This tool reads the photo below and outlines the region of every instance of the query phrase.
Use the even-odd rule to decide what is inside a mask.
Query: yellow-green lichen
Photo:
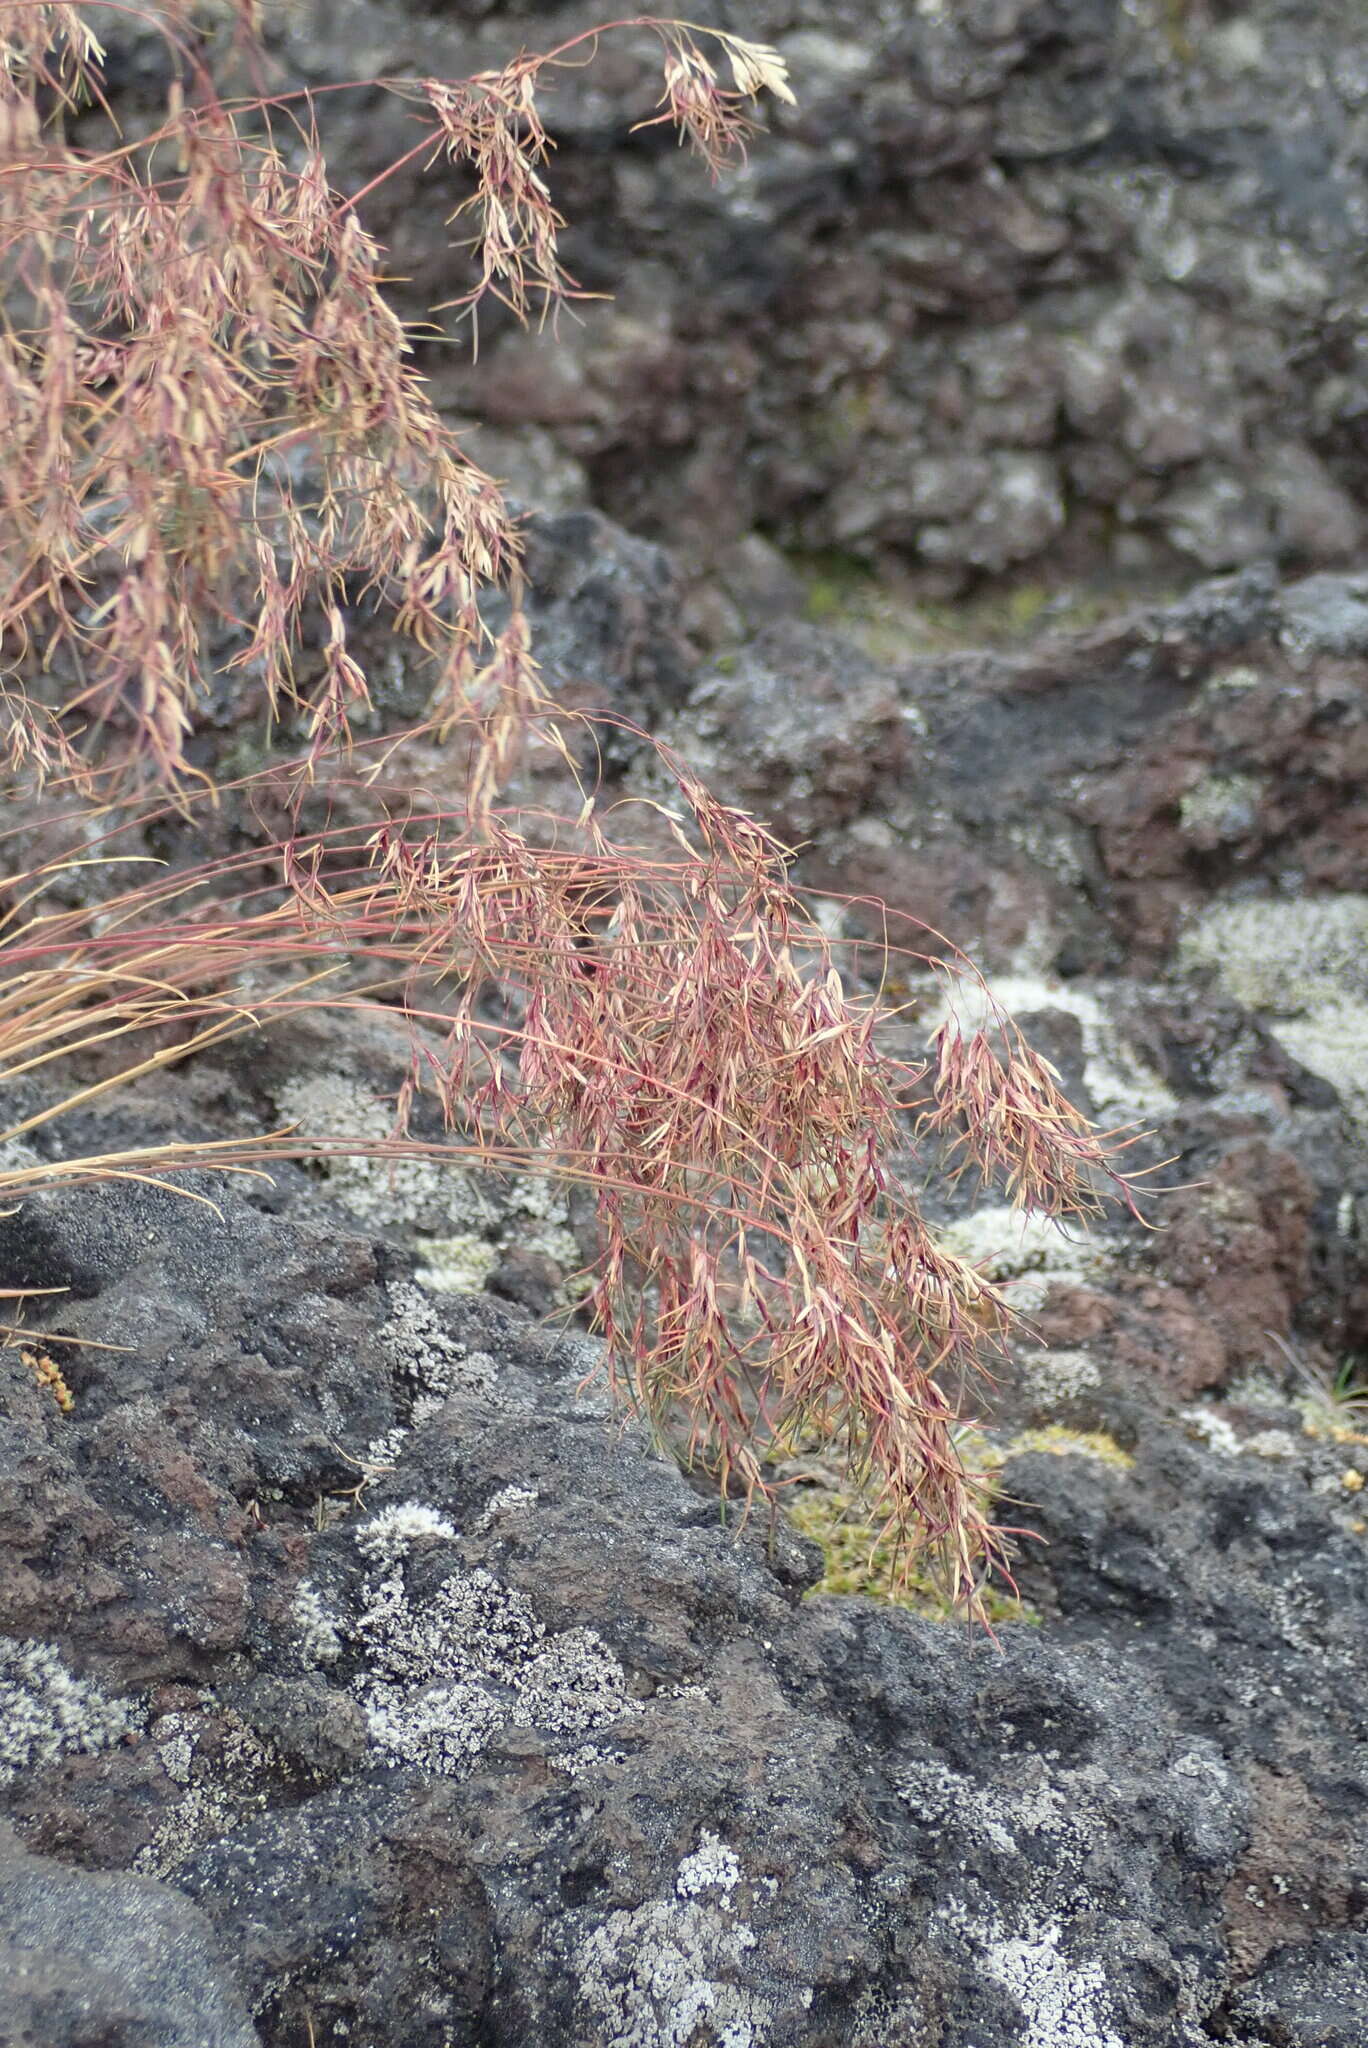
[[[832,550],[818,553],[788,555],[787,560],[803,586],[805,617],[816,624],[836,623],[859,617],[876,593],[877,584],[867,563],[854,555]]]
[[[482,1292],[490,1276],[498,1265],[502,1255],[498,1246],[473,1233],[460,1233],[449,1237],[421,1239],[414,1246],[422,1262],[416,1270],[415,1279],[431,1292],[450,1294],[476,1294]]]
[[[821,1548],[827,1568],[811,1594],[862,1595],[940,1622],[962,1617],[925,1574],[910,1568],[854,1495],[820,1486],[793,1488],[785,1497],[788,1519],[796,1530]],[[1007,1589],[989,1586],[983,1597],[986,1616],[992,1624],[1011,1622],[1038,1623],[1038,1615]]]
[[[1123,1471],[1133,1468],[1134,1459],[1115,1439],[1105,1432],[1072,1430],[1060,1424],[1023,1430],[1008,1443],[1008,1455],[1035,1452],[1058,1456],[1079,1456],[1091,1458]]]
[[[1253,828],[1266,786],[1262,778],[1248,774],[1212,775],[1203,778],[1180,798],[1180,820],[1184,832],[1197,839],[1220,842],[1240,838]]]

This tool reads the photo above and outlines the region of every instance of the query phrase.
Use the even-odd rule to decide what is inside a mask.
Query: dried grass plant
[[[644,17],[613,24],[464,81],[368,79],[414,105],[420,136],[401,159],[350,200],[331,186],[310,92],[222,98],[201,50],[192,0],[164,0],[159,9],[0,0],[0,553],[9,568],[0,602],[4,740],[12,766],[72,774],[95,759],[173,787],[198,777],[185,748],[199,709],[225,674],[242,676],[276,717],[289,708],[307,716],[315,758],[346,741],[370,688],[348,645],[344,611],[375,596],[432,667],[434,703],[455,716],[488,699],[517,710],[527,658],[526,627],[516,601],[508,628],[491,638],[479,612],[482,591],[518,581],[519,537],[501,493],[436,414],[411,363],[413,339],[386,299],[383,251],[364,228],[360,208],[375,186],[415,160],[467,171],[474,189],[450,218],[471,254],[472,284],[452,306],[473,321],[487,300],[544,321],[580,292],[559,261],[557,214],[544,176],[550,145],[536,93],[615,28],[654,34],[665,59],[661,109],[717,173],[743,144],[755,93],[790,95],[779,57],[737,37]],[[64,139],[67,120],[102,100],[100,17],[151,24],[164,36],[171,73],[165,117],[145,135],[79,150]],[[305,688],[295,667],[306,629],[323,620],[320,674]],[[30,679],[39,665],[68,679],[59,703],[37,710]],[[730,64],[734,85],[723,88],[703,40]],[[238,33],[250,37],[254,9],[236,0]],[[215,666],[206,650],[224,638],[236,651]]]
[[[295,794],[344,773],[373,789],[402,774],[403,742],[359,743],[352,728],[370,693],[344,624],[359,583],[432,666],[433,718],[471,764],[460,806],[422,817],[412,800],[360,830],[288,831],[268,873],[261,853],[148,879],[87,909],[53,908],[50,867],[19,861],[0,938],[0,1084],[101,1051],[110,1069],[1,1129],[0,1199],[61,1182],[164,1176],[194,1162],[253,1169],[302,1142],[289,1134],[67,1159],[51,1141],[53,1121],[99,1092],[310,1003],[375,1005],[422,1029],[387,1148],[411,1155],[414,1098],[435,1093],[453,1134],[440,1155],[549,1163],[592,1189],[601,1237],[589,1302],[618,1388],[659,1426],[674,1420],[731,1492],[764,1493],[764,1449],[813,1431],[838,1443],[898,1544],[974,1612],[1007,1538],[991,1524],[984,1483],[960,1462],[954,1390],[989,1364],[1011,1326],[1009,1303],[980,1273],[936,1243],[889,1157],[915,1132],[1002,1184],[1019,1207],[1061,1217],[1096,1214],[1107,1191],[1133,1201],[1110,1139],[1081,1118],[1005,1018],[969,1035],[947,1026],[923,1060],[888,1052],[878,991],[857,992],[789,877],[790,855],[758,822],[718,802],[663,748],[667,802],[611,807],[577,783],[571,718],[542,689],[520,602],[518,533],[496,485],[467,458],[426,398],[360,210],[331,188],[310,93],[220,97],[185,0],[157,10],[172,68],[165,118],[147,136],[73,148],[63,122],[102,93],[94,18],[146,10],[0,2],[0,424],[13,455],[0,474],[5,745],[13,778],[96,791],[115,831],[150,784],[188,813],[218,794],[190,750],[202,702],[228,675],[301,736],[276,780]],[[403,162],[447,157],[473,181],[453,220],[471,243],[468,315],[494,297],[521,319],[549,317],[578,290],[560,264],[538,87],[595,45],[585,36],[464,82],[378,80],[417,107],[421,134]],[[736,37],[642,17],[612,26],[655,35],[665,60],[658,109],[718,172],[743,143],[756,93],[790,94],[779,58]],[[576,801],[558,818],[512,799],[510,777],[529,746],[559,759]],[[507,625],[488,631],[480,599],[497,584],[513,598]],[[299,676],[312,635],[316,676]],[[20,1151],[46,1125],[46,1151]]]

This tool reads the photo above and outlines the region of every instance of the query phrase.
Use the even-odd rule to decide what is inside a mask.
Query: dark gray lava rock
[[[1348,1933],[1317,1938],[1276,1952],[1232,2004],[1236,2020],[1262,2028],[1272,2048],[1357,2048],[1363,2039],[1366,2018],[1365,1987],[1368,1983],[1368,1941],[1362,1933]]]
[[[0,2041],[4,2048],[192,2048],[259,2048],[259,2036],[248,2019],[237,1977],[205,1917],[179,1890],[145,1877],[82,1871],[25,1852],[7,1828],[0,1828]]]
[[[772,628],[702,681],[667,731],[674,744],[709,775],[712,787],[815,846],[799,873],[818,885],[877,894],[910,923],[892,934],[916,947],[920,919],[994,970],[1029,953],[1067,975],[1151,971],[1170,962],[1182,920],[1216,898],[1317,896],[1368,890],[1368,646],[1355,577],[1318,576],[1282,587],[1271,576],[1252,573],[1202,584],[1176,605],[1142,607],[1103,626],[1051,639],[1019,656],[967,653],[878,662],[829,633]]]
[[[30,1848],[59,1855],[74,1897],[95,1869],[137,1871],[137,1897],[192,1901],[228,1961],[192,1950],[196,1998],[240,1997],[266,2048],[323,2042],[622,2048],[913,2048],[1256,2048],[1319,2010],[1350,2010],[1364,1981],[1347,1948],[1324,1986],[1307,1956],[1239,1985],[1284,1924],[1269,1872],[1300,1886],[1319,1839],[1315,1887],[1290,1892],[1306,1932],[1350,1927],[1366,1882],[1354,1819],[1365,1797],[1361,1551],[1315,1476],[1197,1448],[1132,1404],[1135,1475],[1079,1457],[1020,1460],[1008,1478],[1051,1543],[1029,1582],[1048,1618],[991,1642],[854,1599],[802,1599],[818,1568],[813,1550],[785,1533],[724,1528],[711,1502],[580,1385],[589,1355],[490,1297],[423,1297],[404,1276],[399,1242],[362,1236],[297,1175],[264,1213],[230,1186],[209,1211],[135,1188],[71,1194],[39,1205],[48,1257],[81,1264],[89,1286],[65,1321],[137,1347],[80,1378],[71,1418],[8,1366],[5,1471],[47,1475],[10,1496],[10,1578],[34,1572],[51,1516],[71,1512],[59,1598],[10,1606],[45,1654],[15,1663],[24,1714],[50,1729],[0,1796]],[[203,1624],[210,1562],[238,1590],[229,1628]],[[230,1367],[242,1328],[259,1360],[253,1405]],[[1301,1786],[1317,1824],[1301,1833],[1271,1787]]]

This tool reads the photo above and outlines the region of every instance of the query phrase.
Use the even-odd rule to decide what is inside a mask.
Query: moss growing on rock
[[[1012,1439],[1008,1449],[1011,1454],[1037,1452],[1058,1456],[1080,1456],[1092,1458],[1123,1471],[1133,1468],[1134,1459],[1111,1435],[1101,1431],[1078,1431],[1056,1424],[1025,1430]]]
[[[880,1524],[868,1518],[867,1508],[855,1497],[836,1488],[813,1486],[794,1490],[788,1497],[787,1512],[792,1526],[819,1546],[827,1563],[823,1579],[811,1590],[815,1594],[857,1594],[937,1620],[956,1619],[956,1611],[937,1593],[929,1579],[901,1566],[894,1546],[882,1538]],[[985,1614],[991,1623],[1022,1622],[1038,1624],[1039,1616],[1009,1591],[990,1588],[985,1595]]]

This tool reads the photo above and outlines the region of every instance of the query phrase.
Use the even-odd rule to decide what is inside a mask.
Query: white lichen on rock
[[[367,1446],[364,1460],[358,1461],[368,1475],[378,1475],[393,1470],[402,1452],[411,1430],[402,1425],[395,1425],[379,1437],[372,1439]]]
[[[580,1245],[570,1225],[569,1191],[566,1183],[548,1174],[529,1173],[515,1177],[508,1189],[507,1206],[510,1216],[523,1218],[530,1227],[509,1232],[522,1249],[547,1256],[568,1271],[579,1267],[582,1260]]]
[[[1246,1454],[1277,1462],[1295,1459],[1303,1455],[1306,1447],[1304,1442],[1287,1429],[1270,1428],[1255,1433],[1245,1440],[1243,1447]]]
[[[1084,1845],[1081,1818],[1071,1808],[1061,1787],[1051,1782],[1041,1763],[1031,1783],[1000,1792],[977,1784],[938,1761],[906,1763],[898,1773],[894,1790],[917,1819],[942,1831],[954,1826],[1000,1855],[1016,1857],[1023,1853],[1021,1843],[1043,1835],[1067,1839],[1080,1849]]]
[[[33,1639],[0,1639],[0,1784],[10,1781],[16,1774],[42,1768],[69,1754],[94,1752],[112,1747],[143,1724],[143,1712],[133,1701],[109,1698],[98,1686],[74,1675],[51,1643]]]
[[[1262,778],[1246,774],[1209,774],[1199,781],[1181,797],[1179,806],[1182,829],[1187,834],[1200,840],[1222,842],[1241,837],[1253,827],[1266,786]]]
[[[368,1443],[364,1459],[357,1461],[366,1483],[396,1469],[413,1430],[432,1419],[454,1390],[490,1395],[498,1373],[493,1357],[483,1351],[472,1352],[445,1331],[433,1306],[419,1287],[404,1282],[391,1282],[387,1289],[393,1314],[380,1333],[380,1344],[408,1397],[408,1417]]]
[[[273,1802],[282,1764],[273,1747],[229,1713],[225,1725],[216,1726],[206,1754],[199,1749],[207,1718],[194,1713],[169,1712],[159,1715],[149,1732],[156,1757],[167,1777],[181,1789],[181,1795],[162,1815],[147,1842],[133,1855],[132,1868],[146,1875],[167,1879],[208,1843],[220,1840],[249,1817],[263,1815]]]
[[[402,1570],[395,1568],[379,1579],[366,1580],[351,1635],[364,1649],[369,1672],[386,1682],[418,1686],[475,1675],[492,1675],[519,1667],[532,1654],[543,1633],[527,1598],[508,1591],[482,1569],[452,1574],[419,1603],[412,1602]]]
[[[741,1865],[734,1851],[709,1830],[702,1829],[698,1849],[681,1861],[676,1878],[676,1891],[682,1897],[698,1897],[709,1891],[717,1891],[723,1909],[730,1909],[733,1892],[742,1879]]]
[[[706,2042],[716,2048],[760,2048],[770,2034],[770,2014],[762,1998],[746,1984],[754,1975],[752,1952],[757,1944],[753,1930],[729,1911],[731,1895],[743,1876],[738,1858],[716,1837],[704,1830],[698,1849],[680,1861],[673,1898],[648,1901],[635,1909],[615,1911],[579,1944],[576,1956],[581,1996],[592,2017],[597,2048],[699,2048]],[[719,1904],[700,1902],[700,1895],[714,1889],[723,1894]]]
[[[579,1268],[583,1257],[569,1220],[569,1197],[565,1185],[547,1174],[482,1173],[462,1164],[459,1158],[369,1156],[340,1149],[320,1164],[330,1192],[367,1224],[409,1230],[420,1260],[416,1279],[433,1293],[480,1293],[509,1247],[547,1256],[566,1272]],[[296,1074],[275,1089],[276,1107],[308,1137],[346,1145],[380,1146],[394,1137],[393,1116],[385,1101],[368,1092],[360,1081],[347,1074]]]
[[[543,1727],[569,1734],[584,1733],[641,1710],[641,1704],[627,1695],[625,1674],[621,1664],[594,1629],[577,1626],[548,1637],[543,1647],[506,1678],[514,1693],[509,1719],[516,1725]]]
[[[1013,1306],[1028,1313],[1040,1306],[1054,1280],[1079,1286],[1095,1279],[1105,1263],[1105,1254],[1095,1240],[1080,1240],[1050,1218],[1025,1214],[1006,1203],[985,1205],[938,1231],[938,1241],[993,1281],[1011,1283],[1007,1291]]]
[[[1211,1410],[1191,1405],[1181,1411],[1181,1418],[1209,1449],[1227,1456],[1238,1456],[1243,1448],[1242,1440],[1227,1418]]]
[[[1019,2048],[1124,2048],[1123,2042],[1107,2022],[1108,1999],[1105,1972],[1096,1960],[1072,1964],[1059,1948],[1061,1931],[1056,1923],[1044,1923],[990,1941],[983,1955],[984,1970],[1015,1998],[1027,2023]]]
[[[10,1137],[0,1142],[0,1170],[12,1173],[20,1173],[43,1164],[40,1154],[20,1138]]]
[[[481,1568],[452,1571],[421,1598],[411,1590],[406,1574],[414,1547],[458,1543],[460,1534],[446,1517],[422,1503],[408,1501],[381,1510],[355,1531],[356,1549],[373,1571],[363,1579],[356,1603],[345,1613],[324,1606],[313,1587],[303,1588],[294,1608],[301,1652],[313,1662],[336,1662],[349,1647],[361,1660],[351,1685],[377,1747],[408,1766],[442,1775],[459,1775],[499,1728],[518,1724],[573,1738],[640,1711],[619,1661],[594,1630],[583,1627],[548,1633],[529,1600]]]
[[[481,1686],[456,1680],[415,1691],[375,1682],[364,1695],[364,1706],[371,1737],[380,1748],[411,1767],[435,1776],[456,1776],[476,1758],[503,1720],[497,1704]]]
[[[339,1615],[326,1602],[310,1581],[304,1579],[297,1587],[292,1605],[291,1615],[303,1661],[310,1665],[324,1666],[337,1662],[343,1652]]]
[[[1212,967],[1225,991],[1250,1007],[1285,1014],[1305,1011],[1346,996],[1368,1002],[1368,895],[1347,893],[1294,899],[1243,898],[1212,903],[1182,936],[1179,956],[1190,964]]]
[[[994,1913],[976,1920],[960,1902],[951,1900],[939,1909],[940,1917],[964,1936],[983,1973],[1012,1997],[1021,2014],[1021,2030],[1015,2037],[1019,2048],[1126,2048],[1113,2027],[1111,2003],[1104,1970],[1096,1959],[1073,1963],[1062,1950],[1063,1928],[1054,1920],[1023,1920],[1014,1928]]]
[[[1083,1349],[1061,1349],[1043,1351],[1026,1351],[1018,1354],[1018,1364],[1029,1392],[1038,1401],[1052,1409],[1098,1388],[1102,1382],[1098,1363]]]
[[[448,1222],[453,1230],[477,1231],[493,1222],[496,1212],[473,1175],[455,1159],[401,1158],[339,1153],[327,1159],[323,1168],[330,1191],[354,1214],[373,1225],[399,1224],[432,1230]],[[394,1135],[391,1109],[353,1077],[334,1074],[299,1074],[292,1076],[274,1092],[282,1116],[297,1124],[305,1137],[341,1143],[382,1144]]]
[[[1209,970],[1224,993],[1268,1016],[1271,1031],[1299,1063],[1331,1083],[1356,1121],[1368,1125],[1368,895],[1347,893],[1296,899],[1237,899],[1211,904],[1180,938],[1180,958],[1187,966]]]
[[[455,1541],[457,1533],[453,1525],[436,1511],[417,1502],[405,1502],[380,1510],[355,1531],[356,1547],[371,1561],[390,1566],[407,1554],[413,1543],[426,1540]]]
[[[1324,1003],[1311,1017],[1274,1022],[1269,1028],[1295,1060],[1333,1085],[1349,1115],[1361,1129],[1368,1129],[1368,1002],[1345,1000]]]
[[[545,1173],[491,1177],[491,1187],[497,1191],[498,1207],[492,1207],[482,1227],[446,1237],[418,1239],[416,1249],[422,1261],[415,1276],[421,1285],[435,1293],[461,1294],[481,1292],[508,1248],[549,1258],[564,1271],[578,1270],[583,1260],[579,1244],[569,1224],[569,1199],[566,1187]]]
[[[500,1489],[489,1499],[476,1524],[476,1534],[487,1534],[507,1519],[521,1519],[527,1510],[534,1506],[540,1497],[537,1489],[511,1484]]]
[[[418,1286],[392,1281],[387,1288],[392,1314],[381,1333],[381,1343],[397,1373],[435,1406],[456,1390],[487,1394],[492,1392],[496,1375],[493,1359],[485,1352],[469,1353],[466,1346],[447,1334],[434,1308]],[[415,1420],[423,1419],[415,1407]]]
[[[546,1759],[553,1768],[575,1778],[589,1772],[597,1772],[608,1766],[621,1765],[626,1759],[626,1751],[595,1743],[581,1743],[570,1749],[554,1753]]]

